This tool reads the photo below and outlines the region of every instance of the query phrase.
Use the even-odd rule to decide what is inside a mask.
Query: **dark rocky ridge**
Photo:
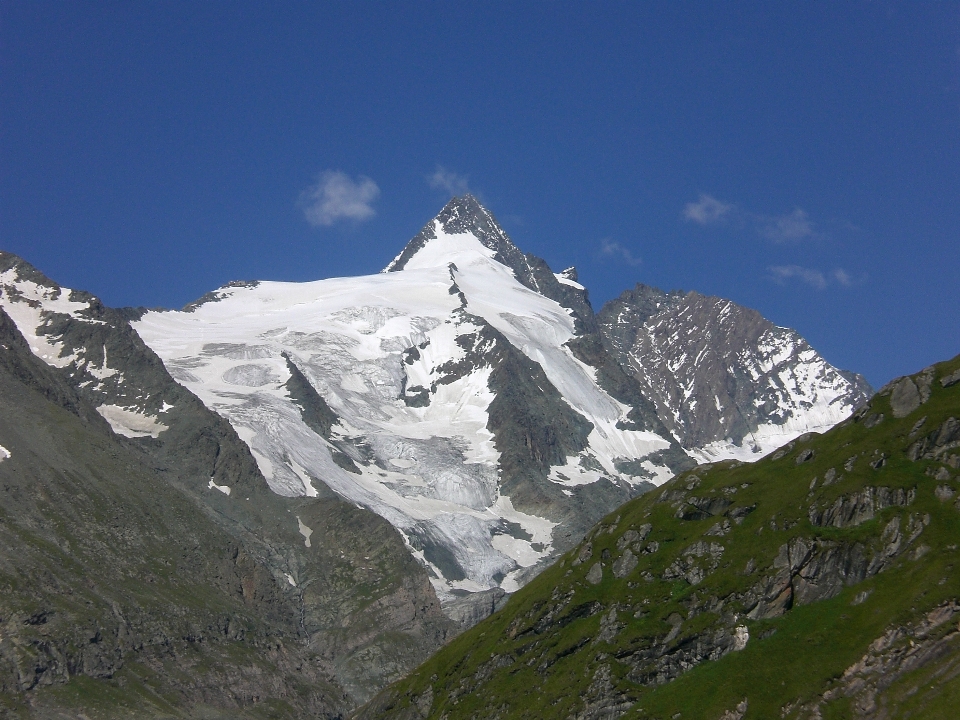
[[[787,405],[793,388],[785,386],[779,371],[796,365],[813,349],[794,331],[778,327],[754,311],[724,299],[679,291],[666,292],[640,284],[604,305],[598,316],[605,347],[640,385],[643,395],[654,405],[661,421],[679,440],[683,448],[696,448],[727,439],[737,444],[752,442],[751,434],[764,424],[782,424],[789,416]],[[850,384],[843,401],[853,409],[864,403],[873,391],[861,376],[826,367],[817,381],[835,384],[840,377]],[[790,358],[770,368],[763,365],[772,356],[761,347],[761,343],[790,350]]]
[[[494,434],[496,447],[500,455],[500,489],[521,511],[552,519],[560,524],[554,529],[554,544],[561,552],[578,541],[585,531],[609,510],[652,486],[636,488],[612,478],[606,483],[570,488],[571,496],[564,495],[560,486],[547,480],[551,466],[566,464],[568,456],[575,456],[586,448],[592,424],[567,404],[557,389],[551,384],[541,367],[518,350],[499,332],[478,316],[465,316],[471,323],[480,327],[480,331],[459,337],[457,341],[466,352],[463,360],[441,367],[441,382],[449,382],[479,367],[492,367],[489,385],[495,396],[488,409],[489,417],[487,428]]]

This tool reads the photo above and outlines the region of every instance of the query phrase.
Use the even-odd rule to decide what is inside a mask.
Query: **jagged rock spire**
[[[393,272],[403,270],[407,263],[431,240],[436,239],[435,227],[438,222],[445,232],[450,234],[471,233],[479,240],[481,244],[495,252],[494,259],[514,270],[515,274],[527,274],[529,270],[523,254],[514,244],[490,212],[470,193],[451,199],[434,219],[427,223],[421,231],[409,241],[401,253],[385,268],[383,272]]]
[[[402,271],[410,260],[432,240],[437,238],[436,228],[438,223],[444,232],[451,234],[472,233],[484,247],[494,251],[493,259],[510,268],[518,281],[526,287],[556,301],[573,312],[581,331],[594,329],[593,312],[585,289],[560,282],[544,260],[532,254],[525,254],[516,246],[491,213],[472,195],[468,193],[462,196],[452,198],[434,219],[427,223],[419,233],[407,243],[403,250],[382,272]]]

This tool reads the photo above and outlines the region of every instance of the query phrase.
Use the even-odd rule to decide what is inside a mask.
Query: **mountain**
[[[354,716],[360,719],[555,718],[717,718],[721,720],[760,718],[955,718],[960,689],[960,577],[956,572],[960,529],[960,356],[889,384],[849,418],[822,434],[804,434],[754,464],[728,460],[695,468],[615,510],[590,531],[581,543],[513,596],[502,610],[457,638],[406,679],[388,689]]]
[[[639,382],[645,396],[655,405],[660,419],[686,450],[702,462],[736,458],[744,460],[755,460],[805,432],[823,432],[850,415],[869,398],[873,391],[861,376],[832,368],[796,331],[775,326],[755,311],[724,299],[691,292],[666,292],[640,284],[604,305],[598,316],[604,342],[628,373]]]
[[[159,490],[198,510],[214,537],[226,538],[271,590],[251,616],[300,618],[283,631],[293,656],[313,658],[329,712],[358,704],[426,659],[438,646],[489,615],[613,509],[707,458],[732,454],[756,458],[772,445],[843,418],[870,393],[862,379],[833,369],[796,335],[726,301],[638,288],[595,313],[573,267],[555,274],[542,259],[519,251],[488,210],[470,195],[452,199],[379,275],[305,283],[233,282],[176,311],[108,308],[90,293],[61,287],[18,257],[0,252],[0,306],[60,390],[44,389],[57,405],[111,440],[107,455],[122,451]],[[30,574],[17,558],[39,551],[46,539],[33,537],[34,546],[5,555],[12,573]],[[52,506],[31,509],[34,525],[62,523]],[[59,467],[53,445],[48,458],[37,446],[36,466]],[[89,558],[74,558],[78,569],[65,588],[89,571]],[[0,433],[0,458],[20,453]],[[100,464],[79,454],[72,461],[85,467]],[[123,476],[97,479],[122,488]],[[117,644],[126,657],[141,650]],[[38,589],[34,604],[48,603]]]
[[[272,489],[283,496],[312,495],[325,488],[384,517],[400,530],[412,553],[430,570],[435,589],[449,614],[469,624],[505,592],[516,590],[609,510],[688,467],[741,426],[720,425],[698,435],[685,452],[672,429],[684,397],[665,398],[631,362],[638,346],[612,343],[610,339],[641,331],[610,311],[595,315],[573,269],[555,275],[543,260],[520,252],[486,208],[470,195],[452,199],[379,275],[301,283],[253,283],[228,285],[177,312],[148,311],[132,325],[183,385],[228,420],[250,447]],[[846,416],[866,395],[816,356],[826,376],[804,375],[809,358],[802,352],[773,368],[795,367],[803,388],[764,400],[756,418],[774,428],[769,437],[787,438]],[[751,345],[750,332],[740,331],[740,344],[716,347],[717,358]],[[706,309],[686,324],[688,336],[710,315]],[[737,397],[742,404],[753,400],[743,388]],[[721,322],[735,325],[745,311]],[[758,316],[749,321],[776,329]]]
[[[227,538],[259,575],[250,592],[269,585],[269,597],[253,614],[288,615],[297,618],[290,642],[305,646],[328,675],[343,700],[329,706],[342,709],[358,703],[423,659],[456,630],[442,611],[423,567],[411,557],[399,533],[382,518],[326,491],[314,497],[285,497],[272,492],[249,449],[230,424],[174,380],[128,322],[137,313],[108,309],[91,294],[62,288],[16,256],[0,252],[0,307],[12,321],[7,334],[17,334],[46,373],[45,395],[109,438],[109,447],[93,459],[82,452],[83,442],[46,455],[43,444],[32,443],[36,472],[57,475],[66,455],[80,468],[99,468],[104,454],[128,459],[102,463],[111,472],[93,479],[82,474],[71,480],[70,491],[98,494],[97,483],[110,483],[111,492],[122,494],[127,464],[145,469],[145,484],[156,489],[157,498],[147,499],[145,490],[129,499],[179,515],[186,505],[194,508],[187,526],[203,520],[216,528],[193,531]],[[98,522],[118,523],[95,514],[85,516],[88,527],[73,516],[68,540],[56,540],[75,569],[62,589],[99,574],[95,556],[74,557],[70,549],[90,535],[105,532]],[[20,561],[31,553],[14,543],[0,548],[6,569],[21,578],[33,572]],[[58,528],[61,509],[46,502],[32,508],[27,524]],[[12,424],[17,414],[31,412],[22,394],[4,402],[4,415]],[[0,474],[19,472],[18,453],[4,431],[0,443],[14,458],[0,464]],[[26,534],[19,540],[38,544],[31,552],[44,552],[48,538]],[[63,682],[83,670],[45,676]],[[11,618],[14,612],[0,599],[0,617]],[[42,609],[47,597],[39,591],[33,602]],[[62,430],[50,426],[42,433],[55,438]],[[121,645],[121,653],[139,652],[135,646]],[[6,687],[29,689],[30,681]],[[27,480],[19,473],[14,479],[19,487]],[[177,534],[169,533],[156,548]],[[134,537],[140,526],[126,530]],[[162,552],[178,553],[177,545]],[[8,353],[12,339],[0,351]]]
[[[332,492],[381,515],[399,529],[413,554],[431,571],[434,588],[452,616],[472,623],[478,603],[485,613],[505,591],[514,591],[612,508],[692,463],[596,337],[597,358],[573,351],[570,344],[585,341],[576,314],[553,297],[592,315],[583,290],[518,250],[476,199],[469,196],[452,200],[380,275],[299,283],[263,282],[229,286],[179,312],[149,311],[132,324],[176,379],[230,423],[248,444],[272,490],[286,498]],[[615,378],[607,390],[599,374]]]

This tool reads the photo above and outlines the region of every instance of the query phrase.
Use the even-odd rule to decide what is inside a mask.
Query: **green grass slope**
[[[622,507],[594,528],[581,543],[510,599],[503,610],[453,641],[406,679],[390,687],[357,713],[357,718],[503,718],[700,718],[730,720],[757,718],[955,718],[960,704],[960,572],[960,495],[960,361],[959,357],[888,385],[851,418],[825,434],[802,437],[754,464],[726,463],[698,467]]]

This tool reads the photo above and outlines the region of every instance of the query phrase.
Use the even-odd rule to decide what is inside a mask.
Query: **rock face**
[[[960,664],[958,550],[959,501],[954,463],[960,467],[960,385],[937,382],[958,372],[960,356],[911,377],[921,403],[905,416],[894,418],[892,388],[879,394],[853,416],[823,435],[802,435],[755,464],[730,461],[701,466],[620,507],[590,531],[581,543],[516,594],[504,609],[455,640],[406,679],[388,689],[359,711],[358,719],[530,717],[533,697],[538,718],[780,717],[807,720],[824,717],[953,717]],[[883,415],[887,420],[868,425],[865,419]]]
[[[298,642],[309,643],[351,703],[360,702],[378,687],[405,674],[445,640],[456,628],[443,614],[424,569],[409,554],[400,535],[383,519],[333,495],[285,498],[271,490],[248,447],[227,420],[211,410],[173,378],[128,322],[139,314],[107,308],[89,294],[63,289],[17,257],[0,253],[0,305],[8,315],[8,332],[24,336],[23,345],[57,382],[42,384],[43,392],[53,401],[107,434],[170,488],[202,511],[285,591],[273,599],[290,607],[270,610],[265,602],[261,612],[293,612],[298,618]],[[319,407],[291,373],[291,394],[299,404],[294,408],[320,427],[333,421],[328,408]],[[33,387],[39,387],[20,363],[15,371]]]
[[[676,291],[667,293],[645,285],[639,285],[606,304],[598,314],[604,342],[654,405],[662,422],[679,440],[682,446],[703,462],[732,457],[751,461],[807,431],[824,431],[845,418],[870,397],[872,390],[862,377],[834,369],[794,331],[774,326],[757,312],[720,298]]]

